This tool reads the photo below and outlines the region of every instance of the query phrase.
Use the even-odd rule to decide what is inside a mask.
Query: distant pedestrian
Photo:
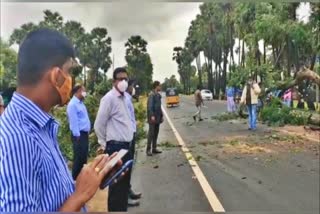
[[[193,116],[194,121],[196,122],[197,116],[199,119],[199,121],[203,121],[202,117],[201,116],[201,108],[203,104],[204,106],[203,99],[201,93],[201,87],[199,86],[197,86],[197,89],[194,94],[195,104],[195,105],[197,109],[197,111]]]
[[[257,126],[257,111],[258,97],[261,91],[259,85],[250,78],[244,88],[242,94],[241,100],[241,104],[246,104],[248,110],[249,116],[249,130],[256,130]]]
[[[236,111],[235,100],[234,102],[235,96],[235,92],[236,94],[235,87],[231,86],[229,86],[226,88],[227,104],[227,111],[232,113]]]
[[[292,89],[288,89],[288,91],[287,89],[283,96],[283,101],[286,106],[289,107],[291,106],[292,96]]]
[[[148,156],[152,156],[152,154],[162,153],[162,151],[158,150],[157,147],[157,142],[160,126],[160,125],[163,121],[163,113],[161,107],[161,97],[160,93],[161,89],[161,85],[159,81],[155,81],[153,84],[153,89],[149,95],[148,99],[147,108],[147,109],[149,128],[147,145],[147,149],[146,152]],[[152,147],[152,153],[151,150],[151,145]]]
[[[89,133],[91,126],[88,114],[86,107],[83,102],[86,96],[86,91],[84,87],[80,85],[76,85],[72,91],[73,96],[69,103],[67,107],[67,114],[69,122],[69,126],[71,131],[71,138],[73,146],[73,159],[72,176],[75,181],[84,165],[87,163],[89,140]]]

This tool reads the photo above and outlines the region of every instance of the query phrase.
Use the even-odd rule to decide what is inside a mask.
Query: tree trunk
[[[295,78],[295,79],[285,82],[280,82],[277,87],[277,89],[284,91],[286,91],[286,90],[302,83],[304,79],[305,80],[308,80],[320,86],[320,76],[315,72],[307,68],[302,68],[297,74]],[[270,89],[266,92],[268,92],[272,89]]]
[[[241,45],[240,36],[239,39],[238,43],[239,42],[238,56],[238,65],[241,66]]]
[[[226,82],[227,77],[226,73],[227,65],[227,57],[228,53],[226,52],[224,55],[223,66],[222,81],[221,79],[222,84],[221,85],[223,94],[224,93],[225,93],[226,84],[227,80]]]
[[[316,56],[318,55],[314,54],[312,57],[310,65],[310,70],[313,70],[315,65],[316,60]]]
[[[211,60],[209,62],[209,67],[211,67],[211,68],[208,69],[209,73],[208,71],[208,87],[210,91],[213,91],[213,78],[212,69],[212,63],[210,62]]]
[[[215,67],[215,94],[218,98],[219,94],[219,74],[218,65],[216,62]]]
[[[87,87],[87,75],[86,66],[85,63],[83,69],[84,67],[84,86]]]
[[[241,63],[243,68],[244,66],[245,68],[245,43],[243,39],[242,44],[242,55],[241,53],[242,57],[242,63]]]
[[[287,76],[290,77],[291,71],[291,62],[290,55],[291,47],[290,49],[291,43],[290,44],[290,39],[287,35]]]
[[[196,58],[196,64],[198,71],[199,86],[202,88],[203,84],[202,79],[202,70],[201,65],[200,52]]]
[[[263,59],[264,64],[266,64],[266,43],[264,40],[264,48],[263,46],[264,50]]]

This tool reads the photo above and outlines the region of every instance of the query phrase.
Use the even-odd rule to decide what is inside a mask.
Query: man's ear
[[[62,79],[61,78],[61,77],[59,78],[60,74],[59,76],[59,69],[57,68],[53,68],[49,70],[48,73],[50,80],[50,81],[52,84],[52,85],[60,87],[63,83],[64,82],[58,79]]]

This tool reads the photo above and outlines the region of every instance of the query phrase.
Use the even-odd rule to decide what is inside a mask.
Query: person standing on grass
[[[199,119],[199,121],[203,121],[203,119],[201,117],[201,106],[204,105],[203,100],[201,93],[201,87],[199,86],[197,86],[197,90],[196,90],[194,95],[195,101],[195,105],[197,109],[197,111],[193,116],[194,121],[196,122],[197,116]]]
[[[235,112],[236,110],[234,98],[235,96],[235,88],[233,86],[229,86],[226,88],[227,104],[227,111],[231,113]]]
[[[257,111],[258,97],[261,92],[261,90],[259,86],[256,82],[254,82],[252,78],[250,78],[245,86],[243,90],[241,99],[240,103],[242,104],[246,104],[248,110],[249,116],[248,118],[249,122],[249,130],[256,130],[257,126]]]
[[[130,118],[132,123],[132,127],[134,131],[134,135],[131,146],[131,159],[134,159],[135,155],[135,151],[136,137],[137,126],[135,114],[135,110],[133,105],[133,101],[132,100],[135,95],[134,81],[129,81],[128,86],[127,93],[125,93],[127,103],[130,115]],[[142,193],[137,192],[137,193],[133,191],[131,183],[131,178],[130,180],[129,191],[128,206],[139,206],[140,204],[140,202],[136,199],[140,199],[142,195]]]
[[[153,89],[150,94],[148,98],[147,105],[147,112],[149,127],[148,137],[147,144],[147,148],[146,150],[147,156],[152,156],[152,154],[156,154],[161,153],[163,152],[159,150],[157,148],[157,142],[160,126],[160,125],[163,121],[163,113],[161,107],[161,97],[160,93],[161,89],[161,85],[159,81],[154,81],[153,85]],[[151,145],[152,147],[152,153],[151,150]]]
[[[123,163],[124,163],[132,159],[131,149],[131,145],[134,135],[134,131],[128,107],[128,104],[126,96],[126,91],[128,87],[128,74],[125,68],[119,67],[114,70],[113,75],[113,88],[101,99],[99,108],[94,125],[95,132],[97,136],[99,144],[105,149],[105,153],[110,154],[120,151],[121,149],[130,150],[122,159]],[[121,181],[109,188],[108,203],[108,208],[110,212],[126,212],[128,207],[128,197],[131,173],[131,169],[126,175],[125,175]]]
[[[14,94],[4,114],[0,118],[1,129],[0,136],[0,213],[4,212],[74,212],[85,211],[85,205],[95,194],[104,178],[112,169],[103,167],[113,158],[106,155],[97,156],[92,163],[83,167],[75,183],[72,178],[60,150],[57,136],[59,125],[49,113],[54,106],[58,105],[63,106],[69,101],[72,84],[71,70],[74,64],[75,55],[73,46],[67,38],[56,30],[39,29],[29,33],[19,47],[17,69],[17,90]],[[118,167],[122,164],[120,160]]]
[[[88,114],[86,107],[83,102],[86,96],[86,91],[83,85],[76,85],[72,91],[73,96],[69,103],[67,107],[67,114],[69,122],[69,126],[71,131],[71,138],[73,146],[73,160],[72,175],[75,181],[80,172],[84,164],[88,163],[87,162],[89,143],[89,134],[91,126]]]

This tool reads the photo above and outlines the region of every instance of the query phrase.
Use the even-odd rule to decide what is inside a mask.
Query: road
[[[180,107],[164,108],[171,123],[167,120],[162,124],[158,142],[162,145],[163,154],[146,157],[145,152],[145,141],[138,146],[137,153],[137,159],[134,170],[132,181],[134,189],[143,192],[140,206],[128,210],[134,212],[161,212],[165,211],[212,212],[215,208],[209,202],[208,197],[213,197],[205,194],[207,188],[211,189],[215,195],[214,200],[220,202],[226,212],[239,213],[319,213],[319,144],[312,145],[303,139],[298,139],[273,133],[270,128],[259,125],[258,131],[253,133],[248,131],[245,121],[239,120],[220,122],[210,119],[214,115],[224,112],[226,107],[224,102],[216,101],[209,101],[204,104],[208,107],[203,109],[203,115],[204,121],[193,123],[192,114],[196,111],[191,97],[182,97]],[[190,160],[178,145],[182,140],[190,151],[209,185],[203,189],[203,182],[190,164]],[[177,130],[175,134],[173,130],[171,124]],[[181,137],[180,141],[177,140],[177,134]]]

